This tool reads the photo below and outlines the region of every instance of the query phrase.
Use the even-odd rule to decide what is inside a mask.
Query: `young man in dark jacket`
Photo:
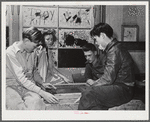
[[[91,30],[90,34],[96,41],[99,46],[100,51],[102,49],[105,56],[104,61],[104,70],[103,74],[96,79],[87,79],[87,84],[88,84],[92,87],[90,87],[82,93],[82,96],[79,103],[78,109],[81,110],[107,110],[112,107],[121,105],[122,104],[129,102],[133,97],[133,91],[135,81],[134,80],[134,72],[133,68],[134,64],[132,59],[128,51],[124,49],[118,41],[114,38],[113,37],[113,29],[108,24],[104,23],[100,23],[96,25],[95,25],[93,29]],[[88,51],[83,50],[85,55],[85,57]]]
[[[83,51],[86,59],[87,60],[86,63],[85,73],[84,75],[87,82],[89,79],[96,80],[100,78],[104,72],[104,55],[101,50],[100,50],[96,47],[98,46],[91,43],[86,43],[88,44],[85,44],[82,48]]]

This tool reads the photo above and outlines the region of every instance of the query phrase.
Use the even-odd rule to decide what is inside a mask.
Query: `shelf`
[[[118,42],[120,43],[128,50],[145,50],[145,42]]]
[[[57,49],[83,49],[80,47],[60,47]]]

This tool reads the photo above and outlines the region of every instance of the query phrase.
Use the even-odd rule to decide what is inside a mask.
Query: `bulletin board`
[[[93,43],[93,40],[90,36],[90,30],[87,30],[83,29],[85,30],[81,29],[60,29],[59,32],[59,42],[61,45],[65,45],[64,44],[65,37],[63,36],[70,34],[68,35],[72,35],[75,39],[79,39],[86,40],[88,42]]]
[[[84,5],[76,5],[66,6],[68,5],[63,6],[59,5],[45,6],[28,5],[23,5],[21,11],[22,9],[22,19],[21,21],[23,30],[27,28],[32,26],[37,27],[41,32],[44,28],[49,29],[53,28],[56,32],[56,36],[57,40],[51,50],[53,54],[54,65],[58,68],[69,67],[74,67],[78,68],[85,67],[85,60],[80,61],[76,64],[71,60],[75,57],[71,57],[71,53],[75,54],[78,50],[74,48],[70,49],[67,50],[65,46],[61,46],[64,42],[64,35],[66,34],[70,34],[76,39],[78,39],[78,43],[80,41],[84,42],[85,39],[87,42],[94,43],[90,36],[90,30],[93,26],[94,25],[93,6],[88,5],[82,6]],[[69,64],[66,60],[66,56],[69,60],[73,62]],[[79,47],[81,53],[82,52],[81,47],[82,46]],[[84,57],[83,52],[81,58],[82,56],[84,60]]]
[[[40,7],[42,6],[38,7],[32,6],[33,7],[29,6],[23,6],[23,26],[28,26],[43,27],[57,27],[58,23],[58,11],[57,7]]]
[[[81,9],[73,8],[59,8],[59,25],[60,27],[75,28],[91,28],[91,9],[89,8],[82,8],[84,9],[80,8]]]

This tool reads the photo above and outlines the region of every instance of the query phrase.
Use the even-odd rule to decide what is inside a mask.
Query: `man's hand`
[[[91,79],[88,79],[86,83],[91,86],[94,85],[95,81]]]
[[[33,74],[31,70],[27,71],[29,70],[23,70],[24,74],[26,77],[27,78],[30,80],[34,79],[33,78]]]
[[[59,102],[59,100],[53,95],[49,93],[42,90],[38,93],[48,102],[51,103],[55,103],[55,104]]]
[[[71,81],[69,79],[64,76],[63,78],[66,83],[69,83]]]
[[[29,72],[28,72],[25,74],[28,79],[31,80],[33,79],[33,74]]]
[[[49,83],[43,83],[42,85],[46,88],[49,88],[52,89],[50,88],[57,89],[56,87]]]

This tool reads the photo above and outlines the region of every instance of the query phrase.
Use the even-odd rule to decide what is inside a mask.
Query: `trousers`
[[[17,91],[10,87],[7,87],[6,90],[6,109],[9,110],[45,110],[46,107],[44,102],[43,100],[37,93],[29,91],[24,94],[24,96],[21,96]]]
[[[79,102],[78,110],[107,110],[112,107],[121,105],[128,102],[133,98],[134,92],[134,87],[128,86],[124,84],[118,83],[117,84],[107,85],[97,86],[89,87],[85,90],[82,93],[82,95]]]

